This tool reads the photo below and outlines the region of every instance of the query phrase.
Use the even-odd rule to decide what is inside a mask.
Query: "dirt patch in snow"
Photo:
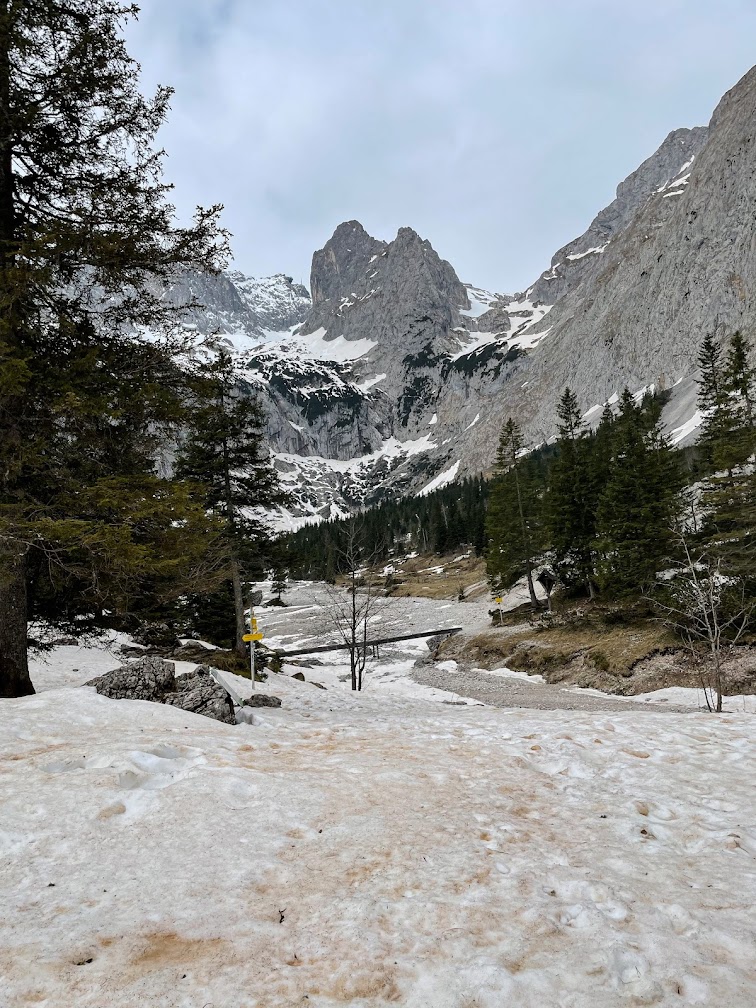
[[[459,552],[441,556],[400,557],[380,568],[376,568],[367,575],[369,581],[375,585],[386,589],[388,596],[396,598],[424,598],[442,600],[460,600],[460,593],[466,601],[488,598],[490,592],[486,573],[485,560],[471,551],[465,553]]]

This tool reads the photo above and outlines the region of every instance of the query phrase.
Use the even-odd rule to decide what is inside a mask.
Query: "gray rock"
[[[259,279],[248,277],[237,271],[228,271],[216,276],[187,272],[168,290],[167,299],[175,304],[184,305],[197,300],[204,307],[188,310],[184,317],[185,323],[204,335],[219,335],[243,333],[249,336],[263,336],[266,330],[283,331],[295,326],[304,319],[311,306],[309,293],[302,285],[294,283],[292,278],[281,274]]]
[[[693,160],[701,153],[708,139],[708,128],[703,126],[690,129],[678,129],[669,134],[658,150],[617,187],[615,200],[595,217],[584,234],[556,252],[552,259],[550,268],[537,280],[531,291],[531,299],[542,303],[552,304],[603,269],[601,254],[589,250],[605,247],[624,233],[647,203],[659,190],[677,177],[685,164]],[[660,217],[672,209],[672,203],[667,199],[656,205]]]
[[[176,690],[164,696],[162,702],[189,712],[200,714],[231,725],[236,723],[233,703],[228,694],[215,680],[205,666],[200,666],[193,672],[177,677],[175,681]]]
[[[148,656],[128,664],[89,681],[85,685],[94,686],[99,694],[114,699],[132,699],[162,702],[165,695],[175,688],[175,673],[173,664],[155,656]]]
[[[99,694],[114,699],[133,699],[163,703],[231,724],[235,723],[233,703],[227,693],[213,678],[206,666],[199,666],[194,672],[176,677],[174,664],[156,656],[147,656],[89,681],[85,685],[94,686]]]
[[[474,467],[491,456],[487,441],[499,428],[506,410],[519,417],[533,442],[555,433],[554,408],[560,391],[569,384],[586,410],[627,386],[634,391],[651,384],[669,389],[682,379],[670,408],[675,409],[678,393],[688,397],[688,418],[695,408],[691,385],[702,335],[714,331],[722,340],[737,329],[752,333],[756,327],[756,252],[750,208],[756,203],[756,67],[722,99],[706,132],[696,132],[694,147],[706,140],[689,166],[691,147],[680,149],[681,164],[668,181],[661,184],[637,209],[631,219],[597,259],[595,271],[565,293],[543,322],[551,330],[522,365],[516,380],[504,384],[495,378],[487,385],[494,407],[472,433],[467,453]]]
[[[261,707],[279,708],[282,704],[281,700],[277,697],[256,693],[244,700],[244,706],[256,708]]]

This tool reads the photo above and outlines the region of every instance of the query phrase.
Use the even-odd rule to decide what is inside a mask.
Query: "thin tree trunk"
[[[11,698],[29,695],[35,692],[29,675],[27,655],[27,589],[24,557],[4,551],[0,556],[0,698]]]
[[[517,462],[516,453],[512,451],[511,462],[514,475],[519,514],[523,544],[527,553],[526,565],[527,581],[531,604],[534,610],[538,610],[540,606],[535,592],[532,574],[533,568],[531,557],[531,547],[530,538],[525,519],[519,478],[517,470]]]
[[[245,612],[245,606],[239,566],[236,559],[232,558],[230,564],[231,579],[233,588],[235,615],[235,650],[240,657],[244,658],[248,655],[243,637],[246,633]]]
[[[358,644],[357,635],[358,631],[357,620],[356,583],[353,558],[349,560],[352,567],[350,591],[351,591],[351,624],[350,628],[351,640],[350,656],[351,670],[351,689],[356,692],[358,687],[357,680]]]
[[[224,436],[221,444],[223,463],[224,492],[226,512],[226,521],[229,535],[230,571],[234,598],[235,620],[235,638],[234,649],[241,659],[247,657],[247,649],[242,637],[246,634],[245,619],[245,609],[240,570],[237,553],[237,530],[235,508],[231,479],[229,454],[227,441]],[[225,414],[225,392],[221,388],[220,395],[220,408]]]
[[[527,581],[530,598],[533,609],[539,609],[540,605],[535,592],[533,578],[533,569],[532,565],[528,560],[527,569]]]

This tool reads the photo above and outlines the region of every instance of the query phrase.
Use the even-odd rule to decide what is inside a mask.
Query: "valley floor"
[[[273,675],[263,689],[283,698],[283,709],[254,714],[254,723],[229,726],[158,704],[110,700],[73,685],[119,661],[88,648],[60,648],[51,663],[35,667],[39,695],[2,704],[0,720],[0,1004],[52,1008],[289,1008],[294,1005],[429,1008],[605,1008],[638,1005],[750,1008],[756,1001],[756,820],[752,799],[756,721],[747,714],[680,714],[626,706],[619,712],[493,709],[411,682],[405,660],[381,660],[369,691],[353,696],[340,682],[344,666],[313,666],[329,689]],[[225,674],[242,695],[250,694],[250,682]]]

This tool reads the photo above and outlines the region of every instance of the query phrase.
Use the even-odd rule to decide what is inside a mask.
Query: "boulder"
[[[271,707],[276,708],[281,707],[281,700],[277,697],[256,693],[244,700],[244,705],[248,707]]]
[[[163,697],[162,702],[195,713],[200,714],[230,724],[236,723],[233,703],[229,695],[214,679],[206,666],[200,666],[192,672],[178,677],[175,681],[175,691],[167,694]]]
[[[175,689],[175,670],[173,664],[155,656],[147,656],[125,665],[89,681],[85,685],[94,686],[99,694],[115,699],[132,699],[162,702],[164,695]]]
[[[212,651],[198,642],[190,641],[171,651],[170,656],[172,659],[184,661],[195,661],[201,664],[207,664],[208,657],[212,655]]]
[[[174,664],[156,656],[146,656],[89,681],[85,685],[94,686],[99,694],[114,699],[136,699],[168,704],[230,724],[235,724],[234,706],[228,694],[214,679],[206,666],[200,666],[193,672],[176,677]]]

